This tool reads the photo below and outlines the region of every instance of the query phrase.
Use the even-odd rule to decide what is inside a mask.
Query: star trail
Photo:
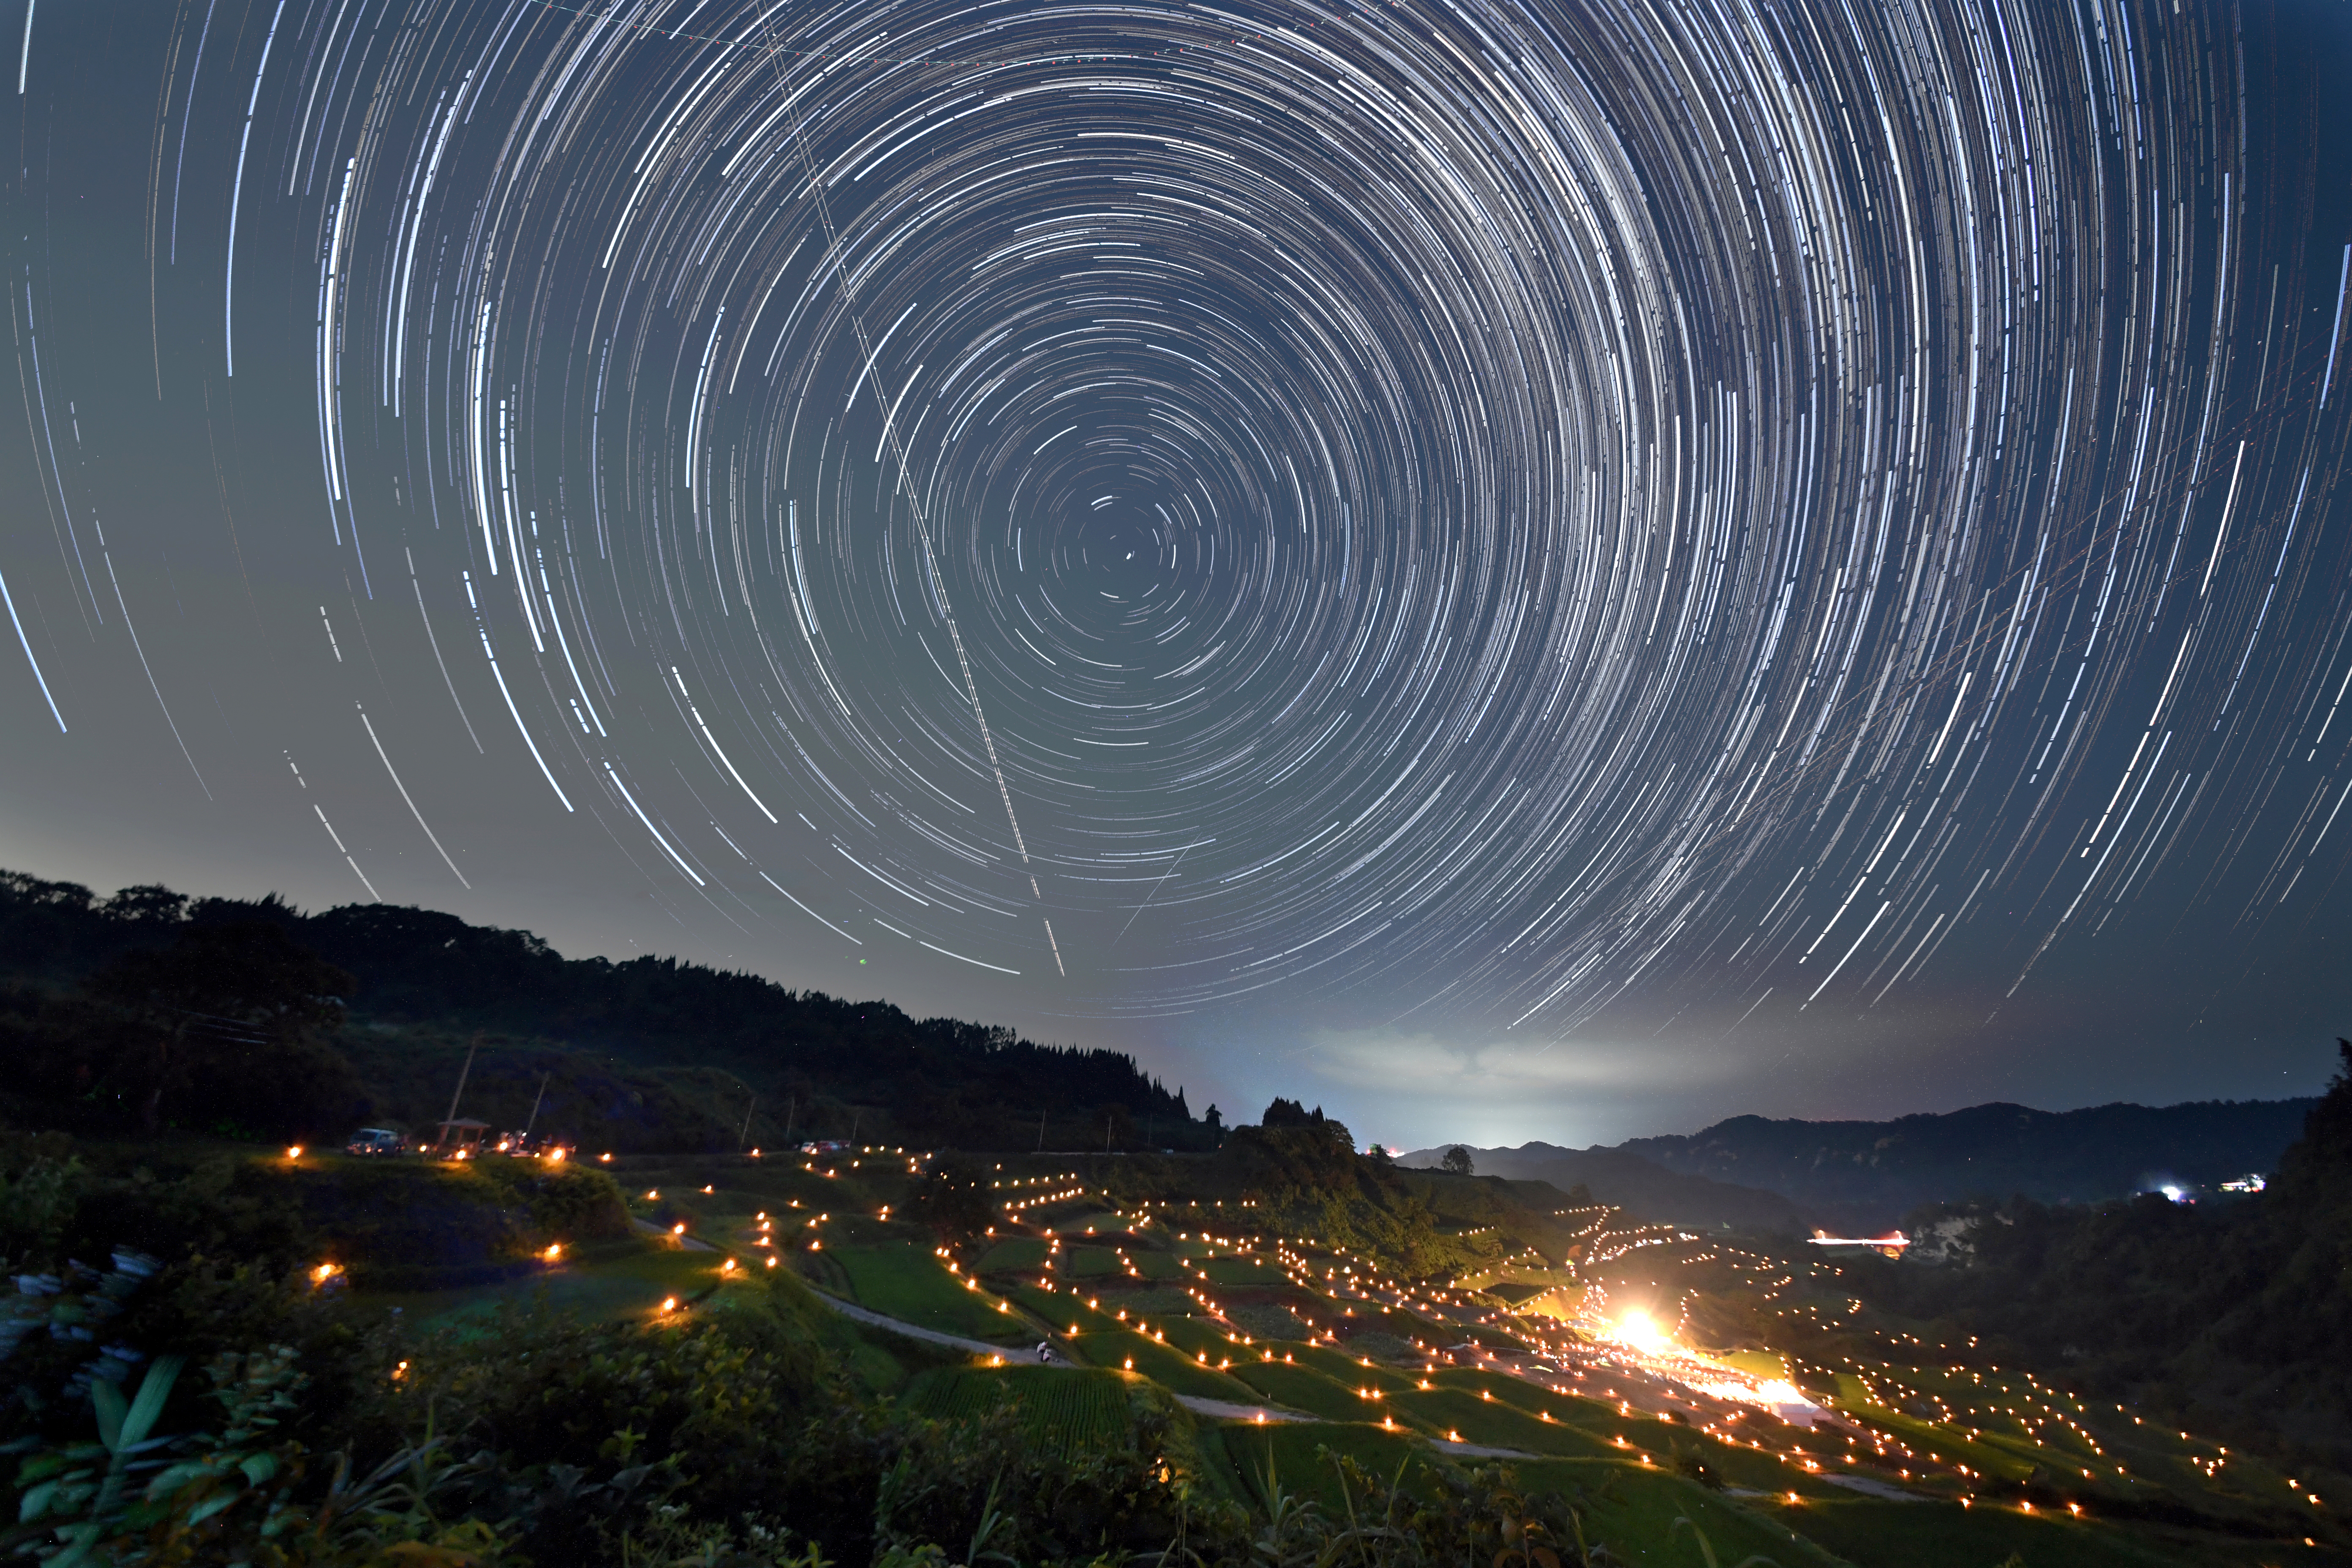
[[[1646,1054],[1741,1083],[1868,1058],[1885,1094],[1932,1056],[1951,1092],[1991,1097],[1959,1061],[2047,1085],[2120,1072],[2151,1018],[2210,1054],[2202,1092],[2297,1091],[2231,1020],[2340,1030],[2352,742],[2347,500],[2352,138],[2319,64],[2341,16],[2098,0],[1014,5],[208,0],[70,8],[23,11],[5,263],[22,417],[4,430],[7,859],[44,873],[426,904],[548,932],[569,951],[663,951],[1085,1040],[1207,1053],[1206,1077],[1322,1071],[1360,1089],[1486,1051]],[[1528,1137],[1550,1126],[1529,1102],[1493,1113]]]

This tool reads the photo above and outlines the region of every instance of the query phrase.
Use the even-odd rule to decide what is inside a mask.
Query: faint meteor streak
[[[358,710],[371,742],[404,803],[439,856],[463,886],[471,891],[471,885],[458,869],[421,814],[393,765],[363,708]]]
[[[1025,868],[1030,865],[1030,857],[950,599],[937,566],[929,523],[895,421],[896,401],[888,397],[826,202],[821,175],[807,142],[804,122],[795,120],[792,131],[809,180],[810,196],[826,237],[828,264],[837,280],[863,359],[861,380],[870,380],[883,417],[885,435],[898,470],[898,487],[907,501],[923,547],[925,569],[950,638],[967,694],[1015,845]],[[1033,870],[1028,877],[1034,897],[1042,902],[1042,894]],[[1056,942],[1053,945],[1058,970],[1062,963]]]

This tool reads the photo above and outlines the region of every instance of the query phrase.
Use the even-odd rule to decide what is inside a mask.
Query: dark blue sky
[[[2343,7],[2008,4],[1089,6],[425,4],[397,0],[27,5],[1,238],[24,419],[2,421],[0,864],[92,883],[426,904],[541,932],[567,952],[664,952],[1140,1054],[1202,1102],[1300,1094],[1390,1142],[1614,1139],[1747,1110],[1811,1115],[2309,1092],[2351,1017],[2352,689],[2347,24]]]

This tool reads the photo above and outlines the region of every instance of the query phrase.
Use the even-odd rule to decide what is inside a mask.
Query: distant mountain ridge
[[[1471,1149],[1477,1174],[1548,1182],[1565,1192],[1581,1184],[1594,1198],[1645,1220],[1706,1229],[1781,1232],[1820,1226],[1885,1231],[1924,1205],[2022,1195],[2045,1204],[2090,1203],[2126,1196],[2168,1183],[2206,1190],[2242,1174],[2273,1172],[2319,1100],[2305,1098],[2267,1101],[2202,1101],[2156,1108],[2124,1102],[2056,1113],[2000,1101],[1948,1113],[1920,1113],[1886,1121],[1813,1121],[1746,1115],[1722,1121],[1695,1134],[1650,1137],[1580,1150],[1535,1141],[1514,1148]],[[1406,1166],[1436,1167],[1446,1151],[1444,1146],[1399,1155]]]
[[[2122,1102],[2057,1113],[2000,1101],[1940,1114],[1916,1114],[1885,1121],[1817,1121],[1745,1115],[1722,1121],[1693,1135],[1633,1139],[1614,1147],[1681,1174],[1768,1190],[1813,1210],[1885,1226],[1924,1204],[2024,1195],[2044,1203],[2085,1203],[2120,1197],[2168,1182],[2204,1188],[2249,1173],[2270,1173],[2319,1100],[2305,1098],[2281,1100],[2200,1101],[2158,1108]]]

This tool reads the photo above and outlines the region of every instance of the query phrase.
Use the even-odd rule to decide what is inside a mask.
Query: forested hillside
[[[2158,1194],[2100,1205],[2052,1206],[2027,1199],[1941,1207],[1913,1215],[1913,1223],[1949,1241],[1943,1266],[1863,1258],[1847,1263],[1845,1279],[1873,1309],[1936,1326],[1934,1335],[1970,1335],[1996,1358],[2063,1370],[2069,1382],[2107,1396],[2144,1400],[2184,1421],[2244,1433],[2283,1432],[2347,1468],[2352,1462],[2352,1043],[2338,1042],[2343,1065],[2325,1099],[2312,1102],[2300,1139],[2284,1152],[2266,1192],[2238,1201],[2175,1204]]]
[[[0,871],[0,979],[16,989],[0,1004],[0,1049],[49,1056],[53,1070],[15,1085],[136,1113],[157,1069],[123,1034],[146,1027],[94,983],[136,953],[167,953],[233,929],[267,928],[342,974],[351,1028],[326,1053],[300,1052],[360,1116],[439,1117],[469,1043],[485,1040],[477,1091],[509,1101],[518,1122],[545,1072],[559,1125],[617,1121],[623,1146],[735,1147],[740,1138],[861,1135],[981,1148],[1089,1147],[1208,1147],[1214,1129],[1122,1052],[1032,1043],[1007,1028],[949,1018],[914,1019],[885,1001],[856,1002],[661,957],[566,959],[530,932],[474,926],[444,912],[383,905],[351,905],[307,915],[275,897],[255,901],[190,898],[161,887],[133,887],[102,900],[82,886]],[[253,1084],[261,1057],[284,1058],[289,1046],[192,1030],[182,1054],[215,1049],[237,1059],[236,1077]],[[314,1047],[333,1031],[314,1018],[306,1033]],[[283,1116],[247,1118],[273,1136]]]

